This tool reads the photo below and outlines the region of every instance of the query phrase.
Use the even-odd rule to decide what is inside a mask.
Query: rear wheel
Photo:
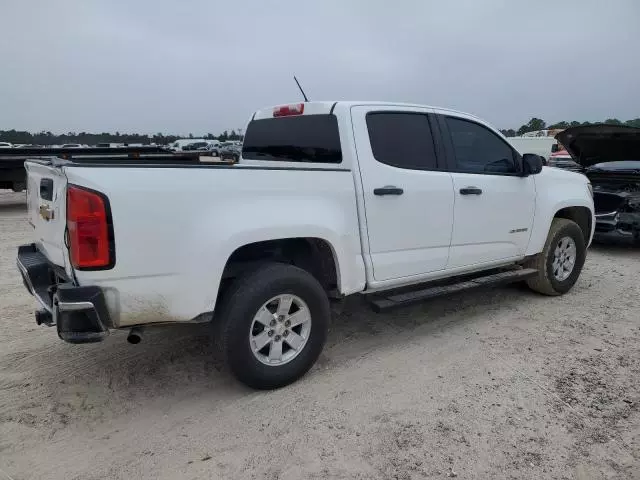
[[[315,362],[323,347],[327,334],[330,316],[329,302],[325,291],[316,279],[307,272],[294,266],[274,263],[266,265],[235,280],[224,296],[219,313],[219,339],[225,357],[234,375],[242,382],[253,388],[268,389],[282,387],[295,381],[307,372]]]
[[[552,223],[543,251],[530,260],[526,266],[538,270],[537,275],[527,281],[528,286],[535,291],[547,295],[559,295],[568,292],[576,282],[581,272],[586,256],[586,243],[581,229],[576,223],[570,220],[561,218],[554,218]]]

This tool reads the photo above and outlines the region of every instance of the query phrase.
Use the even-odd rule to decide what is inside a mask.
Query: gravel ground
[[[101,344],[74,346],[59,341],[54,330],[36,326],[32,314],[36,302],[25,291],[14,264],[16,246],[30,241],[23,194],[0,193],[0,479],[194,479],[199,478],[316,479],[411,479],[434,478],[487,479],[561,479],[640,478],[640,282],[640,250],[612,246],[591,248],[582,277],[570,294],[556,298],[541,297],[519,286],[463,294],[386,314],[375,315],[356,297],[336,307],[328,343],[317,365],[298,383],[274,392],[253,392],[236,383],[218,360],[206,327],[168,327],[149,332],[139,346],[128,345],[120,331]]]

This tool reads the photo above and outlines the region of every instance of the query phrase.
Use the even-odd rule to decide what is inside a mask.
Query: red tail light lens
[[[298,115],[302,115],[304,111],[304,103],[300,103],[298,104],[287,105],[276,107],[274,108],[273,113],[273,117],[293,116]]]
[[[75,186],[69,185],[67,192],[67,223],[69,239],[69,246],[72,265],[79,269],[100,269],[112,266],[113,260],[111,252],[109,219],[107,210],[108,206],[108,201],[104,195],[94,191]]]

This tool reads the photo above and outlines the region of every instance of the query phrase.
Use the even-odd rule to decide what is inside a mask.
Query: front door
[[[454,221],[449,260],[447,268],[470,267],[480,264],[523,256],[528,245],[535,207],[535,181],[533,176],[519,177],[518,155],[503,138],[486,126],[472,119],[448,115],[439,118],[448,147],[455,200]]]
[[[370,261],[375,282],[414,276],[445,269],[447,264],[451,237],[454,201],[451,174],[445,171],[446,166],[438,164],[428,109],[405,107],[371,107],[359,106],[352,108],[352,119],[363,191]]]

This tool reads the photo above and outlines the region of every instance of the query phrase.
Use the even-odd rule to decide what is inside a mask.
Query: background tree
[[[524,133],[541,130],[545,129],[546,125],[545,121],[539,118],[533,117],[528,123],[521,126],[517,131],[517,135],[523,135]]]
[[[548,128],[551,129],[565,129],[570,127],[569,123],[565,121],[561,121],[554,124],[549,125]]]

